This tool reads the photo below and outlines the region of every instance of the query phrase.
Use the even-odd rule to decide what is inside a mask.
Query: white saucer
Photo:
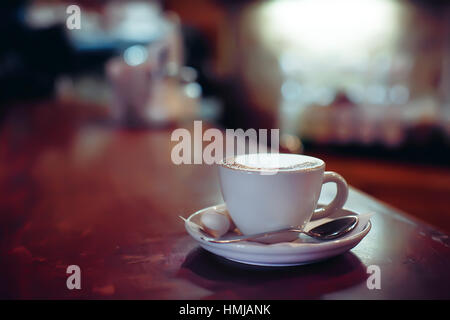
[[[292,242],[285,242],[273,244],[265,244],[247,241],[225,244],[211,243],[201,239],[201,232],[194,226],[200,224],[200,216],[206,211],[211,209],[221,211],[226,210],[225,204],[221,204],[216,206],[205,208],[192,214],[185,223],[185,227],[190,236],[198,242],[204,249],[224,258],[241,263],[262,266],[288,266],[308,264],[327,259],[341,254],[355,247],[367,234],[371,228],[370,218],[373,214],[360,214],[348,210],[342,209],[333,214],[332,217],[348,215],[359,215],[359,220],[358,225],[349,233],[337,239],[328,241],[319,241],[306,236],[301,236],[296,240]],[[325,218],[310,222],[305,229],[307,230],[325,222],[331,218]]]

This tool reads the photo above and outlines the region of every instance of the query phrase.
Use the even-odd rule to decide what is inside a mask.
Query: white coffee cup
[[[308,156],[293,154],[269,154],[256,154],[240,155],[223,160],[219,166],[219,174],[222,194],[229,213],[234,223],[243,234],[253,234],[271,231],[290,226],[297,226],[302,228],[312,219],[325,217],[342,208],[348,197],[348,187],[344,178],[335,172],[325,171],[325,164],[323,160]],[[337,186],[337,192],[335,198],[327,206],[317,209],[317,205],[323,183],[334,182]]]

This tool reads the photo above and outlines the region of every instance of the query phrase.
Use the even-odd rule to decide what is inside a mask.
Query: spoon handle
[[[288,232],[305,233],[297,227],[288,227],[286,228],[285,228],[269,232],[267,232],[256,234],[245,236],[240,236],[232,237],[225,239],[220,239],[222,238],[217,239],[209,237],[203,236],[199,237],[203,240],[214,243],[235,243],[237,242],[251,240],[260,239],[280,233],[284,232]]]

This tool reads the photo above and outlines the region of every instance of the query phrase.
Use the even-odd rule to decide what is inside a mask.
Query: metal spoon
[[[349,232],[355,228],[358,223],[358,217],[351,215],[337,218],[322,224],[308,231],[301,230],[299,227],[289,227],[269,232],[250,235],[226,237],[222,237],[217,239],[205,236],[201,236],[201,239],[213,243],[232,243],[251,240],[258,240],[281,233],[289,232],[302,233],[319,240],[331,240],[339,237]]]

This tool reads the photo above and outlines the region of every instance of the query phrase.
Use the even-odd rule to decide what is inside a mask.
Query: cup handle
[[[340,175],[334,172],[330,171],[325,171],[323,179],[323,184],[330,182],[336,183],[337,187],[337,192],[335,198],[326,206],[315,210],[311,219],[312,220],[323,218],[328,216],[337,210],[343,207],[348,197],[348,187],[347,183],[344,178]]]

